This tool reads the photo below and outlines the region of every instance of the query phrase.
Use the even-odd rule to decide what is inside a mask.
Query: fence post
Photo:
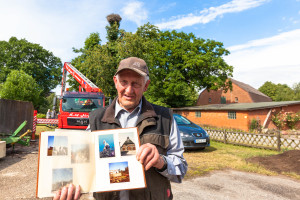
[[[281,141],[280,136],[281,138],[280,133],[280,131],[277,131],[277,151],[280,151],[281,149]]]
[[[33,127],[31,139],[31,141],[35,141],[35,136],[37,121],[37,110],[34,110],[33,126]]]
[[[227,141],[226,130],[224,128],[224,142],[226,145]]]

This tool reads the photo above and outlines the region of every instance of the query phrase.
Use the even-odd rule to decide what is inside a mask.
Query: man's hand
[[[161,169],[164,165],[164,161],[161,157],[156,147],[156,146],[153,145],[149,143],[148,143],[141,145],[137,153],[136,157],[139,162],[144,165],[146,171],[152,167],[156,167],[157,169]]]
[[[66,186],[64,187],[60,190],[56,192],[54,197],[53,200],[78,200],[80,197],[80,187],[79,185],[75,187],[73,184],[68,185],[70,186]]]

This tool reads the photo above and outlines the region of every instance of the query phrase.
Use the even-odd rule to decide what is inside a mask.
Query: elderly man
[[[118,97],[114,99],[111,105],[105,108],[98,109],[90,113],[90,125],[89,127],[92,131],[99,130],[132,127],[137,127],[140,135],[141,146],[138,151],[136,158],[144,165],[146,178],[147,188],[116,192],[94,193],[94,198],[109,200],[113,199],[128,200],[150,200],[173,199],[171,188],[170,181],[180,183],[187,170],[187,164],[183,156],[184,149],[177,125],[173,117],[170,109],[152,104],[147,101],[143,95],[150,83],[148,69],[144,60],[134,57],[130,57],[121,61],[113,79],[118,93]],[[59,197],[74,197],[75,199],[79,197],[79,187],[70,186],[72,187],[62,189],[62,193],[58,192],[54,199],[59,199]],[[76,189],[75,196],[73,194]]]

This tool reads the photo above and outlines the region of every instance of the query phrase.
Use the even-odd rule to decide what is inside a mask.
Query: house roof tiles
[[[196,111],[207,110],[224,110],[226,111],[231,110],[235,111],[242,110],[257,110],[269,108],[273,108],[291,105],[300,104],[300,101],[283,101],[281,102],[265,102],[247,103],[243,103],[223,104],[214,104],[199,106],[186,107],[178,108],[173,108],[173,110],[187,110],[192,111],[192,110]]]

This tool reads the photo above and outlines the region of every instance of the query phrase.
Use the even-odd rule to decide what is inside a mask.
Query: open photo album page
[[[82,193],[91,192],[102,192],[129,189],[146,188],[144,171],[143,167],[136,159],[136,153],[140,145],[138,134],[136,128],[128,128],[126,129],[118,129],[90,132],[82,130],[59,130],[46,132],[42,132],[40,136],[39,161],[38,171],[37,192],[37,197],[47,197],[54,196],[54,192],[69,184],[80,185]]]

